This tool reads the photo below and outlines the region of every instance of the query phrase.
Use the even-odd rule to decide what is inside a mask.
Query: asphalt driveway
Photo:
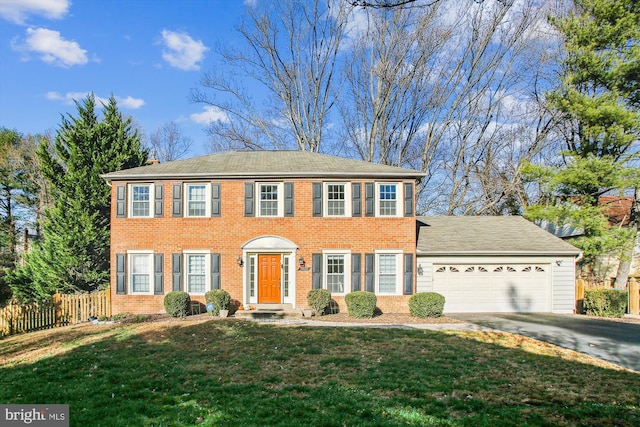
[[[569,349],[581,352],[640,372],[640,323],[632,323],[596,319],[588,317],[575,315],[534,314],[470,313],[451,314],[447,312],[447,316],[487,328],[518,334],[550,343]]]

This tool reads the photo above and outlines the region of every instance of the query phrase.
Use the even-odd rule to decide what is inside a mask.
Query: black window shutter
[[[414,198],[413,191],[414,187],[413,183],[404,183],[404,216],[409,217],[414,215]]]
[[[404,295],[413,295],[413,254],[404,254]]]
[[[211,289],[221,289],[220,276],[220,253],[211,254]]]
[[[245,200],[244,217],[251,217],[255,216],[254,189],[254,183],[248,181],[245,185]]]
[[[322,289],[322,254],[312,254],[312,289]]]
[[[294,217],[294,182],[284,182],[284,217]]]
[[[365,254],[365,290],[368,292],[375,292],[375,254]]]
[[[182,198],[182,184],[173,184],[172,215],[174,217],[182,217],[182,209],[183,205]]]
[[[164,267],[163,262],[164,258],[163,254],[154,254],[154,294],[159,295],[164,294],[164,276],[163,271]]]
[[[351,281],[351,291],[361,291],[361,254],[352,254],[351,265],[351,274],[352,272]]]
[[[351,183],[352,195],[352,217],[358,217],[362,216],[362,212],[361,189],[361,183]]]
[[[368,218],[375,215],[375,183],[365,183],[365,214]]]
[[[163,192],[164,188],[162,184],[155,184],[154,187],[154,217],[163,217],[163,209],[164,205],[163,200]]]
[[[116,253],[116,294],[126,294],[126,254],[120,253]]]
[[[313,217],[322,217],[322,208],[323,204],[322,197],[322,182],[314,182],[312,188],[313,206]]]
[[[221,206],[220,187],[220,183],[211,183],[211,217],[221,217]]]
[[[182,264],[183,258],[181,253],[173,253],[172,256],[172,291],[182,291]]]
[[[126,185],[118,185],[116,188],[116,217],[121,218],[126,217]]]

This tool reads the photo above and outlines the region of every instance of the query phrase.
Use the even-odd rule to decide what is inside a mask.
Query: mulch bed
[[[353,323],[376,324],[438,324],[461,323],[465,323],[458,320],[446,317],[430,318],[421,318],[400,313],[385,313],[376,315],[372,318],[368,319],[361,319],[350,317],[347,312],[320,316],[315,316],[311,318],[311,320],[321,322],[334,322]]]

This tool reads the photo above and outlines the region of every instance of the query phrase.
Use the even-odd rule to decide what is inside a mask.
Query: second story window
[[[186,184],[186,216],[191,217],[203,217],[208,216],[207,209],[208,189],[206,184]]]
[[[392,183],[393,184],[382,183],[378,185],[378,216],[398,216],[398,201],[400,198],[398,192],[399,184]]]
[[[280,209],[279,204],[279,195],[280,189],[278,184],[259,184],[259,216],[280,216],[279,213]]]
[[[152,184],[132,184],[130,187],[130,217],[149,217],[153,216],[152,192],[153,188]]]

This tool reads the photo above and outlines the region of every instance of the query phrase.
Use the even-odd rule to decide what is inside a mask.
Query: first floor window
[[[186,278],[187,284],[187,293],[204,294],[206,289],[206,254],[188,254],[186,262],[187,270],[187,274]]]
[[[151,274],[152,270],[151,265],[152,254],[130,254],[131,288],[131,293],[150,293]]]
[[[326,279],[327,285],[327,289],[332,293],[338,293],[340,294],[345,292],[344,288],[345,280],[345,255],[326,255],[327,275]]]
[[[396,293],[397,275],[397,260],[398,256],[394,254],[380,254],[378,257],[378,289],[380,293]]]

